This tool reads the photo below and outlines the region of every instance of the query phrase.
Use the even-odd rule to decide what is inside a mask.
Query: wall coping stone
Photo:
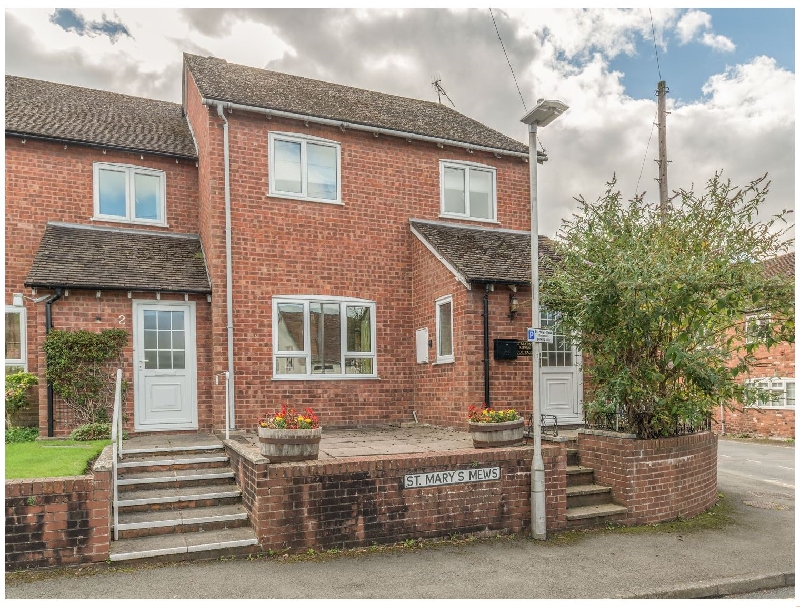
[[[625,433],[607,430],[593,429],[579,429],[577,433],[592,435],[605,436],[623,439],[638,439],[637,435],[634,433]],[[648,440],[647,438],[642,440]]]
[[[230,439],[223,439],[223,445],[227,448],[229,448],[241,457],[249,461],[255,465],[269,464],[270,462],[269,458],[262,456],[258,450],[254,450],[236,440]]]
[[[113,445],[108,445],[102,451],[95,462],[92,468],[92,472],[111,472],[113,469]]]

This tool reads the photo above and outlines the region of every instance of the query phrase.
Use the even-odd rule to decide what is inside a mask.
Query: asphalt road
[[[632,598],[689,587],[700,587],[794,571],[794,502],[793,473],[794,447],[752,444],[720,440],[718,482],[734,522],[720,529],[673,531],[647,528],[636,532],[604,531],[581,534],[566,541],[537,542],[524,537],[415,549],[400,549],[321,561],[287,562],[271,559],[204,562],[135,569],[95,570],[95,575],[78,575],[73,571],[41,578],[23,576],[6,576],[5,598],[124,598],[147,599],[317,598],[328,599],[378,598],[478,598],[489,599]],[[741,587],[730,592],[748,592],[751,588]]]

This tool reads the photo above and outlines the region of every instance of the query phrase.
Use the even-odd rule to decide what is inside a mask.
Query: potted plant
[[[514,409],[493,409],[485,406],[480,408],[471,405],[468,410],[469,430],[473,439],[473,447],[478,448],[490,448],[514,446],[521,445],[523,441],[524,423],[523,417]]]
[[[260,449],[260,453],[275,463],[317,459],[322,430],[317,417],[309,407],[304,413],[298,413],[293,409],[283,405],[279,411],[261,418],[258,423],[258,430]]]

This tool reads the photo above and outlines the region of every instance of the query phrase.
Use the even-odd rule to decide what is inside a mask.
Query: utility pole
[[[657,91],[658,105],[658,128],[659,150],[659,175],[658,179],[659,187],[661,219],[663,224],[666,218],[668,199],[667,170],[666,129],[666,95],[668,91],[665,80],[658,81]]]

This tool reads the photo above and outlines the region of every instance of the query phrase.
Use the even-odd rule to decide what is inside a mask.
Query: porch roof
[[[28,287],[161,292],[210,293],[211,289],[199,237],[192,234],[171,234],[129,229],[119,229],[49,222],[25,283]]]
[[[531,281],[530,265],[531,261],[530,232],[467,226],[425,220],[411,219],[410,223],[412,230],[425,244],[439,255],[469,282],[492,282],[529,285]],[[540,270],[545,271],[540,262],[544,256],[556,259],[554,242],[550,238],[539,235],[539,254]]]

